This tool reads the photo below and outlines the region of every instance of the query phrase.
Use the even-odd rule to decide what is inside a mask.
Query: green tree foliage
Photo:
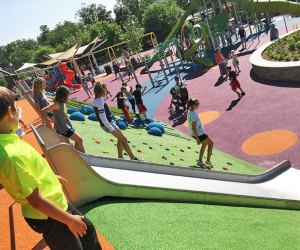
[[[165,1],[153,3],[145,9],[143,17],[143,22],[146,33],[151,32],[155,33],[159,42],[164,41],[167,36],[170,32],[176,23],[179,17],[183,15],[183,10],[178,6],[175,0],[163,0]]]
[[[7,83],[5,79],[5,78],[0,77],[0,86],[5,87],[7,87]]]
[[[81,7],[82,8],[77,11],[76,15],[83,24],[88,25],[92,24],[98,21],[111,21],[113,20],[111,16],[111,11],[107,11],[105,6],[100,4],[94,4],[87,5],[83,3],[82,3]]]
[[[135,20],[135,18],[129,18],[127,22],[124,26],[124,34],[123,39],[129,41],[128,46],[131,51],[135,53],[139,53],[140,49],[141,51],[142,46],[140,37],[144,34],[144,30]]]
[[[183,9],[186,9],[188,7],[189,3],[189,1],[185,0],[176,0],[177,5]]]
[[[144,11],[148,6],[157,1],[158,0],[118,0],[119,5],[121,5],[125,6],[129,9],[132,14],[136,16],[140,24],[141,22],[142,24],[142,18]]]
[[[43,62],[49,59],[49,54],[55,53],[55,49],[47,45],[44,45],[39,47],[33,52],[32,60],[30,61],[38,63]]]
[[[127,6],[121,5],[115,5],[113,10],[115,14],[115,22],[122,27],[130,17],[131,16],[131,12]]]
[[[50,30],[47,25],[41,25],[40,28],[41,33],[38,37],[37,40],[39,44],[45,44],[47,40],[47,35],[50,31]]]
[[[107,39],[107,41],[105,45],[106,46],[112,45],[118,43],[122,41],[123,33],[121,28],[117,23],[113,22],[103,21],[99,21],[89,26],[89,32],[91,36],[91,37],[95,37],[99,35],[101,38],[106,39]]]

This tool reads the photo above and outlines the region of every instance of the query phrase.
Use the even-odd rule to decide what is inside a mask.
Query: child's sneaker
[[[212,168],[213,167],[213,163],[209,161],[206,161],[205,164],[207,167]]]
[[[201,161],[198,160],[196,164],[197,166],[201,167],[205,167],[205,164]]]
[[[136,157],[133,159],[131,160],[138,161],[144,162],[144,159]]]
[[[239,98],[242,96],[238,91],[237,94]]]
[[[242,91],[241,96],[245,96],[246,94],[247,93],[243,92]]]

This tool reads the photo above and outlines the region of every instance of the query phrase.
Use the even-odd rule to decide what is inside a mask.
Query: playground
[[[279,81],[264,79],[256,75],[252,67],[253,53],[270,42],[270,35],[264,25],[275,24],[280,36],[298,29],[300,18],[288,15],[262,16],[254,14],[260,10],[275,12],[282,8],[291,15],[300,15],[300,4],[292,2],[256,3],[249,1],[236,1],[228,6],[220,1],[199,3],[193,0],[164,43],[140,55],[145,66],[130,70],[134,76],[129,80],[126,73],[98,75],[94,81],[105,83],[112,96],[105,101],[112,108],[117,120],[123,120],[122,111],[116,108],[116,102],[110,100],[119,92],[123,82],[134,89],[137,83],[146,88],[143,97],[148,117],[164,128],[160,136],[150,135],[148,125],[138,123],[132,112],[133,123],[126,124],[123,131],[134,153],[146,162],[131,162],[125,153],[125,160],[117,160],[116,140],[101,129],[97,121],[90,119],[88,112],[81,112],[84,120],[71,122],[83,139],[87,154],[82,154],[65,144],[51,131],[42,126],[42,121],[28,101],[27,89],[21,91],[27,100],[21,100],[18,105],[23,109],[25,139],[46,157],[54,171],[68,179],[70,184],[65,188],[69,201],[76,205],[94,224],[103,249],[298,249],[300,244],[299,216],[300,202],[299,191],[300,164],[299,145],[300,123],[296,117],[299,111],[298,98],[300,94],[300,80],[290,81]],[[214,164],[213,169],[201,168],[196,165],[200,148],[190,134],[186,113],[181,110],[169,110],[172,99],[170,92],[175,83],[176,76],[185,82],[190,97],[196,97],[200,102],[198,113],[207,133],[214,142],[212,160]],[[0,230],[0,249],[48,249],[41,236],[33,232],[23,220],[20,209],[2,188],[0,210],[4,212],[0,219],[2,226]],[[219,67],[214,63],[213,50],[221,46],[224,57],[228,58],[230,51],[234,49],[239,58],[239,70],[238,79],[246,95],[239,98],[231,89],[229,79],[220,77]],[[67,78],[60,78],[58,85],[68,85],[72,91],[66,107],[82,110],[83,104],[90,107],[94,97],[88,98],[80,83],[76,83]],[[229,29],[236,30],[243,19],[249,20],[244,26],[247,35],[247,44],[244,50],[237,34],[228,29],[222,18],[233,22]],[[73,59],[78,48],[73,47],[72,58],[75,72],[70,73],[63,62],[58,66],[61,73],[73,78],[77,67]],[[192,23],[186,20],[196,9],[199,15]],[[118,60],[112,48],[108,48],[111,61]],[[98,67],[97,59],[90,54],[91,67]],[[87,80],[88,87],[92,90],[94,83]],[[229,12],[219,12],[224,8],[229,8]],[[179,32],[181,39],[174,39]],[[232,66],[232,60],[227,61]],[[183,50],[179,53],[181,45]]]

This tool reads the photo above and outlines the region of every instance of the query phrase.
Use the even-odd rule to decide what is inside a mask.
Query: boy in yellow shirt
[[[44,158],[28,144],[21,139],[14,133],[18,127],[18,111],[14,102],[15,98],[15,94],[4,87],[0,87],[0,182],[2,185],[15,201],[21,204],[22,208],[22,213],[29,226],[35,231],[42,234],[45,241],[51,249],[71,250],[84,249],[90,250],[95,249],[101,249],[93,224],[76,210],[68,204],[59,181],[66,182],[66,180],[55,175]]]

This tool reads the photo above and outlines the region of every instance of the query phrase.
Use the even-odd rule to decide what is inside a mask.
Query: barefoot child
[[[17,108],[14,102],[15,94],[4,87],[0,87],[0,182],[4,188],[17,203],[21,204],[22,209],[22,213],[28,225],[36,232],[42,235],[46,243],[50,249],[62,249],[66,250],[83,249],[100,250],[101,246],[97,238],[96,231],[92,223],[73,207],[69,205],[62,189],[61,184],[66,184],[66,180],[63,178],[54,174],[46,160],[30,145],[20,138],[14,133],[18,126],[18,113]]]
[[[199,108],[199,100],[193,98],[188,100],[187,107],[189,111],[187,117],[188,122],[190,131],[192,137],[196,139],[198,145],[202,144],[199,154],[199,160],[197,161],[197,165],[200,166],[206,166],[210,168],[214,166],[213,165],[211,161],[212,150],[213,148],[213,142],[205,133],[205,131],[201,121],[198,115],[195,111]],[[203,161],[203,157],[206,147],[208,147],[207,154],[207,159],[204,165]]]
[[[57,89],[57,90],[55,98],[53,104],[46,107],[42,109],[42,113],[48,127],[51,127],[50,120],[46,117],[46,113],[50,111],[53,111],[54,121],[54,128],[57,132],[59,134],[65,137],[66,141],[70,144],[69,139],[73,140],[75,143],[75,149],[81,152],[85,153],[85,151],[82,138],[76,133],[66,113],[65,112],[65,103],[67,102],[69,94],[69,90],[66,87],[62,86]]]
[[[229,71],[229,76],[230,84],[232,91],[233,91],[237,94],[239,98],[246,95],[245,94],[245,93],[241,87],[239,81],[237,80],[236,73],[235,71]],[[237,90],[238,88],[241,92],[240,94]]]
[[[108,133],[110,133],[117,138],[118,142],[117,141],[118,158],[123,158],[123,147],[129,156],[131,160],[142,160],[135,157],[135,156],[132,152],[129,146],[127,139],[119,128],[115,123],[113,119],[113,115],[108,106],[104,100],[105,97],[107,93],[106,92],[106,87],[105,85],[98,82],[95,85],[94,90],[94,94],[95,98],[93,102],[93,106],[95,111],[96,116],[103,130],[107,132]]]

